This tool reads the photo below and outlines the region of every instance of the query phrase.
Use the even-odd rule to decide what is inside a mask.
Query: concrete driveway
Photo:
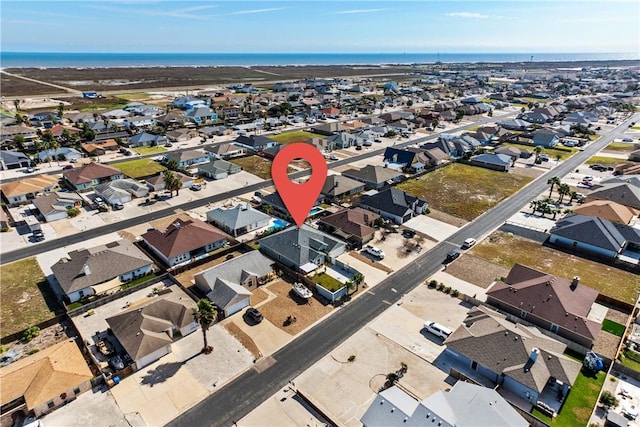
[[[451,235],[458,231],[458,228],[454,226],[435,219],[426,215],[420,215],[410,219],[404,225],[421,232],[433,238],[439,242],[447,239]]]

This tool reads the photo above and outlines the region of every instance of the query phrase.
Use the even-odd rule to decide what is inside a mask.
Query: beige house
[[[54,176],[44,174],[6,183],[0,187],[4,198],[9,206],[17,206],[29,203],[39,195],[48,193],[54,191],[58,186],[58,178]]]

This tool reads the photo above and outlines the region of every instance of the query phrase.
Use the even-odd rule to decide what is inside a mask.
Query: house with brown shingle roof
[[[119,170],[107,165],[92,162],[80,167],[69,170],[63,173],[63,177],[68,184],[76,191],[87,191],[102,183],[125,178],[124,174]]]
[[[227,238],[220,230],[198,219],[193,218],[189,220],[176,219],[170,224],[166,230],[161,231],[153,229],[147,232],[141,236],[145,243],[154,254],[167,265],[171,267],[195,259],[199,258],[227,244]]]
[[[45,194],[54,191],[58,186],[58,178],[44,174],[5,183],[0,186],[4,198],[9,206],[17,206],[29,203],[40,194]]]
[[[361,246],[373,239],[375,232],[374,224],[380,217],[378,214],[358,207],[351,209],[345,209],[323,218],[319,221],[319,225],[322,230],[332,233],[349,242],[357,246]]]
[[[80,394],[91,389],[91,380],[93,376],[83,356],[74,340],[68,340],[43,349],[34,354],[16,361],[5,367],[0,369],[0,402],[2,406],[2,425],[11,425],[13,416],[21,411],[27,416],[39,417],[43,415],[73,399]]]
[[[161,299],[139,308],[133,308],[128,311],[106,319],[107,324],[115,336],[135,363],[135,369],[138,370],[152,363],[171,352],[171,344],[177,336],[185,336],[195,331],[199,325],[194,320],[191,308],[177,302]]]
[[[514,395],[516,399],[515,404],[527,411],[540,400],[557,412],[566,398],[582,367],[582,364],[563,355],[566,345],[545,335],[536,328],[510,322],[502,315],[485,306],[471,308],[463,323],[445,341],[450,358],[454,361],[452,367],[464,373],[479,383],[493,388],[508,400]],[[523,408],[528,400],[530,407]]]
[[[106,153],[106,151],[115,151],[119,149],[119,145],[117,143],[114,139],[107,139],[102,141],[95,141],[91,143],[82,143],[81,147],[83,151],[90,155],[102,155]]]
[[[591,201],[578,206],[574,209],[574,213],[580,215],[585,215],[597,217],[608,220],[615,223],[619,223],[628,225],[634,217],[636,217],[640,214],[640,210],[630,207],[622,205],[613,201],[605,200],[599,200],[595,199]]]
[[[487,302],[500,310],[521,318],[543,329],[548,330],[571,341],[575,342],[587,348],[591,348],[601,329],[601,324],[588,318],[599,292],[579,283],[580,278],[576,277],[571,281],[518,264],[511,269],[505,281],[497,281],[487,292]]]

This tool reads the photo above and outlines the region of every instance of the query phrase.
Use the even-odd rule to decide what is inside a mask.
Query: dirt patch
[[[239,326],[232,322],[227,322],[223,327],[247,349],[253,356],[256,359],[260,356],[260,351],[258,347],[254,342]]]
[[[368,257],[356,251],[351,251],[350,250],[349,255],[378,269],[386,272],[389,273],[393,271],[394,270],[380,263],[375,261]]]
[[[436,209],[430,208],[429,216],[437,220],[448,224],[453,225],[459,228],[467,224],[467,221],[461,218],[459,218]]]
[[[603,330],[601,330],[597,338],[594,343],[593,351],[604,356],[609,358],[613,360],[616,356],[616,351],[620,342],[621,338]]]
[[[309,299],[307,303],[292,296],[292,285],[282,280],[278,280],[266,286],[268,290],[277,296],[276,298],[259,307],[265,318],[277,327],[292,335],[297,334],[321,318],[332,310],[332,306],[328,305],[324,305],[314,298]],[[296,318],[296,322],[289,324],[286,321],[288,316],[292,316]]]
[[[134,241],[135,243],[137,239],[135,235],[134,234],[127,231],[119,231],[118,233],[122,238],[127,240],[133,243]]]
[[[606,316],[606,318],[622,325],[626,325],[629,317],[631,315],[616,308],[603,304],[601,304],[607,306],[608,310]]]
[[[486,289],[497,279],[501,277],[505,277],[509,274],[509,269],[500,265],[482,259],[469,254],[464,254],[460,259],[447,266],[446,272],[457,278],[481,287]]]
[[[510,169],[510,173],[528,177],[535,179],[544,174],[546,171],[541,170],[537,168],[529,167],[514,167]]]
[[[269,295],[263,290],[259,288],[253,290],[250,299],[250,305],[255,307],[256,306],[269,298]]]
[[[40,351],[57,343],[67,340],[72,337],[77,335],[77,333],[71,322],[67,320],[62,320],[60,322],[46,328],[41,329],[38,336],[27,343],[20,340],[13,341],[8,343],[4,346],[7,351],[11,350],[19,355],[15,360],[28,356],[30,352]]]

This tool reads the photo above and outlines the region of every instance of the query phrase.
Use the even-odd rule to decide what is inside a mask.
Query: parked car
[[[627,137],[626,137],[621,140],[624,142],[633,142],[633,138]]]
[[[168,148],[172,147],[173,146],[171,142],[166,142],[164,146]]]
[[[33,233],[33,239],[37,242],[44,241],[45,239],[45,237],[42,231],[43,230],[34,230]]]
[[[73,158],[69,160],[71,164],[72,163],[77,163],[78,161],[78,159],[77,158]]]
[[[446,128],[446,125],[442,124],[438,124],[440,125],[437,125],[437,128],[443,129]]]
[[[66,164],[63,168],[63,170],[73,169],[73,165],[69,164],[67,166]]]
[[[583,181],[588,181],[590,182],[594,180],[594,177],[592,176],[585,176],[584,178],[583,176]]]
[[[30,167],[27,167],[25,171],[25,173],[32,173],[34,172],[34,168]]]
[[[406,228],[408,229],[403,230],[402,235],[406,238],[412,238],[416,235],[416,231],[410,228]]]
[[[435,322],[429,321],[424,321],[424,328],[430,333],[439,337],[443,340],[447,339],[451,334],[452,330],[442,325]]]
[[[125,150],[123,154],[126,156],[131,156],[133,153],[129,150]]]
[[[110,367],[115,371],[120,371],[124,369],[124,363],[119,355],[117,355],[113,357],[108,361]]]
[[[120,210],[124,209],[124,206],[122,204],[118,203],[117,203],[113,205],[113,209],[116,210]]]
[[[200,191],[202,188],[203,187],[199,184],[194,184],[189,188],[193,191]]]
[[[549,156],[545,154],[541,154],[540,153],[539,158],[541,161],[546,162],[550,160]]]
[[[583,181],[579,183],[584,186],[585,186],[590,188],[594,186],[593,182],[589,181]]]
[[[249,307],[246,311],[247,316],[255,323],[259,323],[263,320],[263,316],[261,312],[257,309],[253,307]]]
[[[447,262],[448,263],[453,261],[459,257],[461,253],[457,249],[453,249],[447,254],[445,262]]]
[[[340,159],[335,155],[333,154],[329,156],[329,160],[330,160],[334,161]]]
[[[467,238],[463,243],[462,248],[470,248],[475,245],[477,241],[473,238]]]
[[[359,151],[362,150],[362,145],[358,145],[354,148]]]
[[[384,251],[382,249],[369,245],[364,246],[364,251],[380,259],[384,259],[385,255]]]

